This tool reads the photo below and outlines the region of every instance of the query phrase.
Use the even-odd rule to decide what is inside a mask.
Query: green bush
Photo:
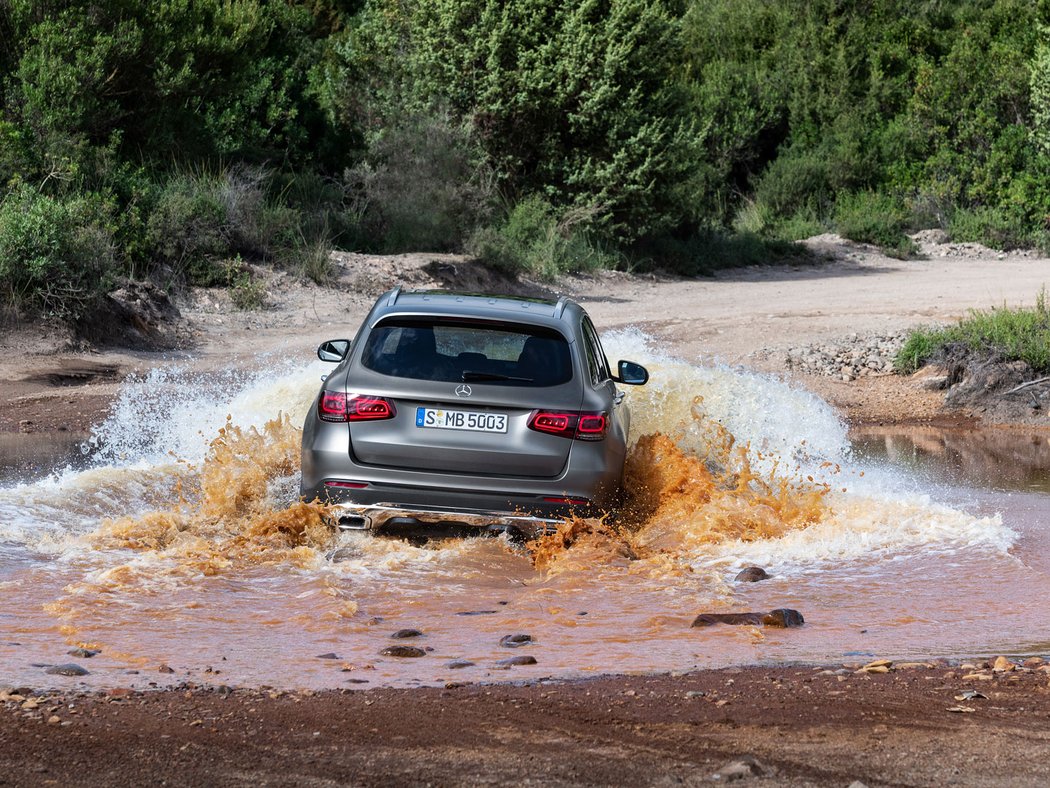
[[[326,218],[339,212],[339,203],[301,207],[285,204],[288,199],[298,202],[302,198],[286,189],[276,198],[268,195],[272,175],[261,168],[234,166],[213,174],[201,171],[177,173],[160,186],[146,224],[146,236],[151,259],[166,266],[176,278],[185,278],[193,284],[206,286],[226,284],[224,259],[238,254],[252,260],[283,262],[298,271],[300,259],[319,243],[330,245]]]
[[[835,227],[838,233],[844,237],[858,242],[874,244],[893,256],[912,257],[917,251],[917,247],[905,234],[910,215],[905,206],[898,200],[889,195],[871,191],[839,194],[835,207]]]
[[[206,286],[222,284],[226,276],[219,260],[231,252],[226,209],[220,194],[220,179],[202,173],[176,175],[163,186],[147,223],[147,235],[153,258],[167,264],[177,277],[186,276],[191,283]]]
[[[819,216],[823,214],[832,198],[826,158],[818,152],[792,148],[778,156],[769,166],[755,185],[755,202],[766,209],[772,218],[786,218],[804,211]]]
[[[604,244],[586,227],[589,216],[579,212],[571,212],[560,217],[555,209],[538,195],[531,195],[518,202],[510,211],[505,222],[494,228],[484,228],[476,233],[468,246],[469,251],[482,260],[509,273],[526,273],[545,279],[552,279],[563,273],[618,267],[624,258],[610,246]]]
[[[912,332],[896,358],[895,365],[899,372],[910,373],[937,359],[939,353],[950,345],[960,345],[973,352],[1000,357],[1006,361],[1024,360],[1035,372],[1050,373],[1050,311],[1044,290],[1038,295],[1035,308],[994,308],[990,310],[974,310],[956,325],[938,329],[918,329]]]
[[[388,252],[431,251],[459,251],[475,229],[491,217],[495,200],[493,182],[484,163],[483,153],[472,138],[467,127],[438,114],[412,116],[387,129],[372,142],[364,160],[345,174],[357,208],[356,221],[377,250]]]
[[[66,199],[53,198],[23,186],[7,196],[0,205],[0,285],[9,303],[28,307],[31,311],[65,320],[77,320],[89,312],[109,289],[120,269],[113,238],[113,206],[98,195],[87,194]]]
[[[948,223],[948,234],[954,242],[976,242],[995,249],[1008,250],[1028,245],[1032,238],[1030,233],[1017,218],[1010,216],[1006,210],[996,207],[958,208],[952,213]]]
[[[710,275],[719,270],[747,266],[781,264],[805,264],[813,262],[812,254],[803,246],[790,241],[767,237],[750,232],[726,232],[720,229],[702,228],[684,237],[665,236],[648,240],[633,247],[631,252],[632,268],[665,270],[684,276]]]
[[[266,304],[266,290],[262,281],[254,276],[251,270],[238,258],[227,263],[225,271],[226,285],[230,288],[229,293],[233,304],[238,310],[251,311],[260,309]]]

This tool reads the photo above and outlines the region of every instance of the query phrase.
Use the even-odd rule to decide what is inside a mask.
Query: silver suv
[[[630,415],[617,384],[644,385],[649,373],[639,364],[620,360],[616,376],[611,372],[597,333],[583,307],[568,299],[550,300],[436,291],[403,292],[399,287],[380,297],[353,340],[330,340],[319,346],[318,357],[338,365],[325,379],[303,432],[301,495],[335,505],[340,529],[448,526],[517,531],[529,538],[550,529],[568,513],[591,514],[611,508],[620,492]]]

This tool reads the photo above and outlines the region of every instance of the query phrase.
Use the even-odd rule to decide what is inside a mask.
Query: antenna
[[[389,297],[387,301],[387,306],[392,306],[396,304],[398,298],[401,293],[402,289],[402,285],[397,285],[391,292]]]

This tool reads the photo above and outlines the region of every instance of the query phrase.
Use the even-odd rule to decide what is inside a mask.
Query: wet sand
[[[1026,670],[998,674],[977,668],[983,679],[964,679],[971,668],[942,665],[897,668],[886,674],[856,674],[854,665],[835,676],[809,666],[731,669],[679,675],[611,677],[575,682],[532,682],[526,685],[450,685],[446,688],[309,693],[189,687],[135,695],[119,688],[85,697],[53,692],[37,699],[38,709],[22,710],[24,703],[8,700],[0,717],[0,784],[7,785],[505,785],[707,785],[721,768],[748,755],[758,761],[761,776],[747,778],[747,786],[945,785],[996,786],[1048,784],[1050,773],[1050,689],[1046,672]],[[986,697],[956,701],[969,688]]]
[[[548,784],[689,784],[707,782],[724,763],[752,754],[777,774],[750,779],[752,785],[945,785],[1033,785],[1050,781],[1050,674],[1034,670],[964,679],[973,670],[944,664],[860,675],[835,663],[822,667],[789,665],[710,670],[675,676],[611,676],[594,680],[527,684],[474,684],[451,688],[353,690],[349,692],[221,691],[218,675],[208,688],[186,686],[140,693],[120,688],[84,697],[41,689],[32,694],[35,710],[8,697],[0,714],[0,785],[127,785],[165,781],[175,785],[430,784],[500,784],[530,780]],[[906,278],[923,264],[849,262],[824,279],[805,271],[768,271],[692,285],[636,280],[593,282],[583,300],[602,325],[637,322],[689,358],[714,355],[736,362],[775,336],[802,343],[860,325],[871,329],[958,314],[989,299],[1014,298],[1038,277],[1034,260],[1010,264],[1027,277],[1001,275],[996,282],[1016,282],[1012,295],[988,286],[987,277],[943,291],[948,297],[927,310],[880,294],[877,282],[894,278],[911,293],[936,292],[936,283],[917,286]],[[19,357],[0,390],[7,395],[1,428],[44,432],[84,430],[101,419],[117,389],[111,379],[58,386],[32,369],[75,366],[76,357]],[[847,385],[824,380],[802,381],[838,405],[855,424],[937,419],[937,395],[904,397],[899,379],[883,378]],[[279,322],[267,328],[215,323],[205,309],[195,316],[210,334],[198,358],[203,368],[221,366],[229,348],[245,348],[296,328]],[[799,307],[762,316],[764,297],[791,303],[800,288],[814,291],[818,316]],[[671,292],[694,304],[696,313],[663,325],[655,317]],[[293,343],[300,352],[336,331],[331,322],[297,333]],[[118,375],[162,361],[160,356],[118,354]],[[852,303],[851,277],[862,276],[868,294],[853,307],[836,311],[835,303]],[[967,261],[952,260],[954,274],[941,264],[935,274],[959,277]],[[971,687],[988,697],[959,703],[954,696]],[[1045,631],[1045,621],[1033,621],[1033,636]],[[841,675],[819,675],[822,670],[847,670]],[[756,291],[753,308],[740,307]],[[971,269],[996,265],[981,259]],[[739,295],[726,297],[728,282]]]

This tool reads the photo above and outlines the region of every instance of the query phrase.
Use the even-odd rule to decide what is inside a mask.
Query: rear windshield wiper
[[[467,370],[462,372],[461,379],[463,382],[476,381],[506,381],[525,382],[529,383],[534,382],[532,378],[518,377],[497,373]]]

